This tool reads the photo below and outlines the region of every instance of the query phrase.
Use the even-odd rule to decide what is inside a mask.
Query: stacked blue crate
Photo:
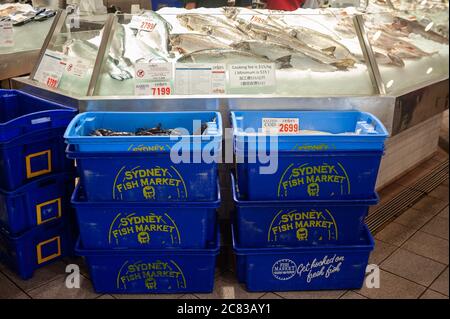
[[[153,113],[133,113],[98,112],[81,114],[74,119],[67,129],[65,136],[68,145],[67,156],[76,160],[80,183],[73,195],[72,200],[80,228],[80,239],[77,246],[78,254],[85,257],[90,270],[95,290],[101,293],[170,293],[209,292],[213,290],[216,257],[219,252],[216,219],[216,211],[220,204],[220,197],[217,174],[217,161],[204,161],[203,155],[210,154],[212,160],[220,155],[222,139],[222,124],[220,114],[215,112]],[[178,136],[92,136],[93,131],[104,129],[120,132],[135,132],[142,128],[147,129],[158,127],[177,129]]]
[[[234,196],[236,211],[234,218],[233,243],[237,261],[237,278],[246,284],[249,291],[271,291],[345,289],[358,288],[362,286],[369,255],[375,244],[364,222],[370,206],[378,202],[375,186],[387,132],[379,120],[369,114],[356,111],[240,111],[231,113],[234,132],[234,148],[236,160],[236,175],[233,179]],[[260,168],[267,168],[274,165],[267,175]],[[258,154],[264,154],[265,163],[258,159]]]
[[[5,263],[25,280],[31,278],[34,270],[56,260],[60,257],[72,254],[74,243],[72,231],[70,199],[75,184],[73,161],[66,159],[64,152],[65,146],[63,136],[64,130],[78,111],[16,90],[0,90],[0,262]]]

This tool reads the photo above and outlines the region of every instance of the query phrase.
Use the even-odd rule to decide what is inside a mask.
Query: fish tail
[[[293,67],[291,63],[291,60],[292,56],[290,55],[276,59],[275,62],[276,64],[278,69],[282,69],[291,68]]]

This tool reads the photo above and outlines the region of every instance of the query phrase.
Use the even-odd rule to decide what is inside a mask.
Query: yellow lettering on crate
[[[351,184],[345,169],[340,163],[332,164],[324,163],[320,165],[314,165],[307,163],[297,166],[294,164],[290,164],[281,176],[278,186],[278,197],[285,197],[289,196],[289,192],[304,193],[305,196],[313,197],[326,196],[332,196],[338,194],[350,194],[351,189],[349,184]]]
[[[142,245],[148,245],[156,234],[158,235],[159,241],[164,241],[176,245],[181,244],[181,238],[179,230],[173,219],[166,213],[159,215],[153,212],[146,213],[133,213],[126,215],[119,213],[113,220],[110,226],[108,239],[110,244],[114,241],[117,246],[124,240],[131,240]]]
[[[307,211],[292,210],[290,211],[280,210],[274,217],[268,230],[268,242],[279,242],[283,238],[282,240],[292,240],[312,242],[328,240],[338,240],[338,227],[331,212],[327,209],[319,210],[312,209]]]
[[[127,290],[127,285],[133,283],[134,288],[140,284],[144,288],[150,291],[154,291],[160,289],[185,289],[187,286],[185,277],[181,269],[174,260],[166,261],[157,260],[152,262],[146,262],[142,261],[134,262],[126,261],[119,270],[117,277],[117,288]]]
[[[122,200],[126,199],[127,193],[132,192],[141,194],[143,200],[147,200],[151,201],[157,199],[160,193],[164,193],[164,198],[175,199],[188,199],[188,194],[186,185],[182,176],[174,166],[166,167],[152,167],[144,168],[140,166],[131,168],[124,166],[117,173],[113,187],[113,198]]]

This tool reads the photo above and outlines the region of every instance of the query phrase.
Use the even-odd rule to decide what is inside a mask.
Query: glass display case
[[[42,53],[35,72],[31,76],[32,79],[53,88],[57,88],[62,91],[71,94],[82,95],[86,95],[97,59],[100,43],[108,15],[96,16],[96,19],[85,20],[85,19],[75,15],[64,15],[61,20],[58,27],[49,38],[48,44]]]
[[[90,89],[88,83],[94,79],[66,78],[66,71],[57,86],[58,90],[81,95],[112,96],[156,95],[150,90],[145,91],[139,88],[158,88],[158,84],[163,85],[166,95],[243,95],[266,94],[281,96],[364,96],[378,94],[371,70],[351,16],[341,16],[336,9],[311,10],[286,13],[233,8],[187,10],[176,8],[164,8],[156,13],[147,11],[137,15],[119,15],[109,16],[110,22],[108,29],[109,39],[105,39],[106,27],[100,23],[97,30],[83,31],[79,29],[62,30],[52,35],[52,40],[46,50],[62,53],[71,52],[72,57],[90,60],[90,70],[94,61],[101,61],[98,74],[93,74],[95,82]],[[152,74],[156,73],[148,68],[157,68],[160,63],[160,68],[172,70],[162,78],[140,76],[145,70]],[[95,51],[104,42],[105,52]],[[39,71],[33,78],[40,79]]]

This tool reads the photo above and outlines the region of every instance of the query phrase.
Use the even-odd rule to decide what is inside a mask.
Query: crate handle
[[[375,123],[371,123],[368,121],[358,121],[357,123],[355,132],[359,133],[360,134],[377,134],[376,128],[374,124]]]
[[[39,117],[41,118],[32,119],[31,122],[32,125],[35,125],[47,123],[52,121],[51,118],[52,117]]]
[[[76,122],[74,126],[75,128],[75,134],[77,135],[81,135],[80,132],[81,130],[84,126],[86,122],[90,122],[95,121],[95,117],[89,117],[87,118],[81,118]]]

